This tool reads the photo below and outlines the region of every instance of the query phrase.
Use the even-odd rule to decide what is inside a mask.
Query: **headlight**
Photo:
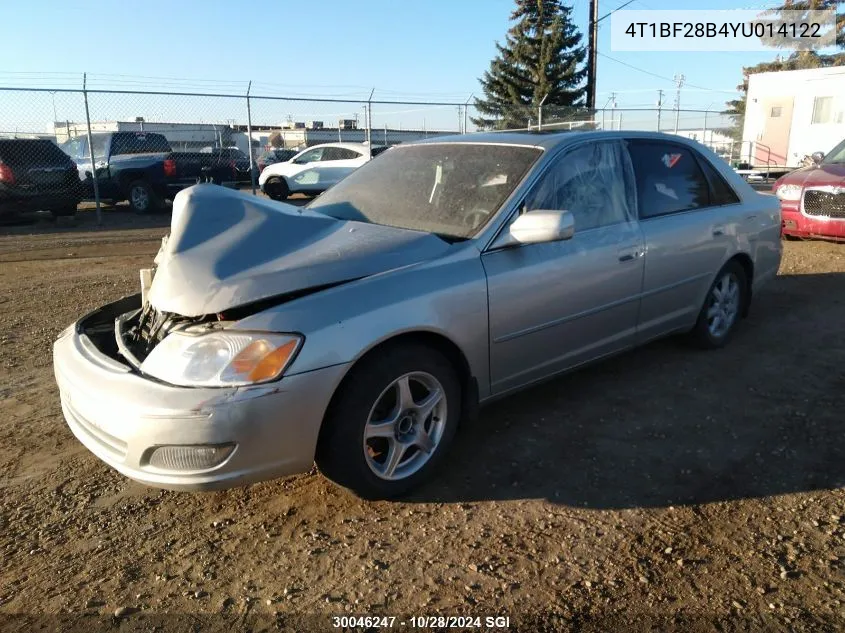
[[[795,201],[800,199],[802,187],[799,185],[786,184],[779,187],[776,192],[777,197],[782,200]]]
[[[170,334],[154,348],[141,365],[141,371],[160,380],[176,385],[217,387],[250,385],[268,382],[279,378],[294,358],[303,340],[299,334],[276,334],[252,332],[222,331],[199,335],[176,332]]]

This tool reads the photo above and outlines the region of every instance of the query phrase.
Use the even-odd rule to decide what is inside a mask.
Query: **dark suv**
[[[0,216],[15,214],[22,211],[49,210],[54,216],[73,215],[82,196],[82,188],[76,164],[51,141],[40,139],[0,139]]]

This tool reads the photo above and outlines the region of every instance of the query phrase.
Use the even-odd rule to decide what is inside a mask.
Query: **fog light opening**
[[[231,455],[235,448],[235,443],[216,445],[177,445],[159,446],[151,450],[146,461],[149,466],[162,470],[175,471],[192,471],[207,470],[220,465]]]

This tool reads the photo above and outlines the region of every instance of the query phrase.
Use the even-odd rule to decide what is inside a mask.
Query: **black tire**
[[[127,197],[131,210],[138,214],[146,214],[155,212],[162,207],[162,203],[148,182],[143,180],[137,180],[130,183],[127,189]]]
[[[264,183],[264,191],[272,200],[282,201],[286,200],[290,194],[290,190],[286,181],[284,178],[272,177]]]
[[[63,217],[70,217],[75,215],[77,211],[77,205],[68,206],[54,209],[51,209],[50,212],[54,218]]]
[[[446,456],[460,422],[462,393],[459,378],[452,364],[440,352],[418,344],[405,344],[378,351],[353,368],[336,393],[324,420],[317,447],[316,462],[321,472],[335,483],[351,490],[364,499],[389,499],[404,495],[431,477]],[[438,382],[445,397],[445,416],[437,408],[420,423],[433,433],[436,424],[442,424],[439,439],[429,455],[414,445],[407,445],[401,464],[414,466],[413,459],[421,461],[419,469],[402,478],[388,480],[377,475],[370,464],[380,457],[371,445],[365,448],[364,434],[372,411],[381,403],[385,402],[381,397],[391,398],[393,382],[409,375],[433,377]],[[415,422],[406,438],[415,436],[419,422]],[[401,420],[393,427],[398,430],[407,415],[401,415]],[[376,438],[370,442],[388,441]],[[388,450],[383,459],[387,462]]]
[[[708,291],[695,326],[690,333],[691,342],[696,346],[703,349],[717,349],[725,346],[731,339],[742,316],[747,312],[749,296],[747,275],[744,268],[736,261],[729,261],[720,271]],[[717,301],[715,294],[717,288],[723,289],[726,278],[736,284],[738,296],[732,312],[733,316],[726,328],[722,325],[723,331],[719,328],[714,328],[708,313],[715,305]]]

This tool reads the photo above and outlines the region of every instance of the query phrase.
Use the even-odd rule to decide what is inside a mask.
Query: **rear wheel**
[[[282,201],[286,200],[290,193],[286,180],[283,178],[274,177],[269,179],[265,182],[264,189],[265,193],[273,200]]]
[[[731,261],[726,264],[718,274],[708,293],[695,326],[691,333],[692,340],[697,346],[707,349],[721,348],[728,343],[746,306],[748,299],[747,277],[744,269],[737,261]]]
[[[461,390],[458,376],[449,361],[437,351],[415,344],[391,348],[375,354],[354,369],[333,401],[321,431],[316,460],[321,472],[336,483],[367,499],[393,498],[405,494],[431,476],[444,457],[457,429],[461,412]]]
[[[127,191],[127,196],[130,207],[134,212],[140,214],[150,213],[161,207],[161,202],[158,198],[150,185],[146,181],[138,180],[131,183]]]

